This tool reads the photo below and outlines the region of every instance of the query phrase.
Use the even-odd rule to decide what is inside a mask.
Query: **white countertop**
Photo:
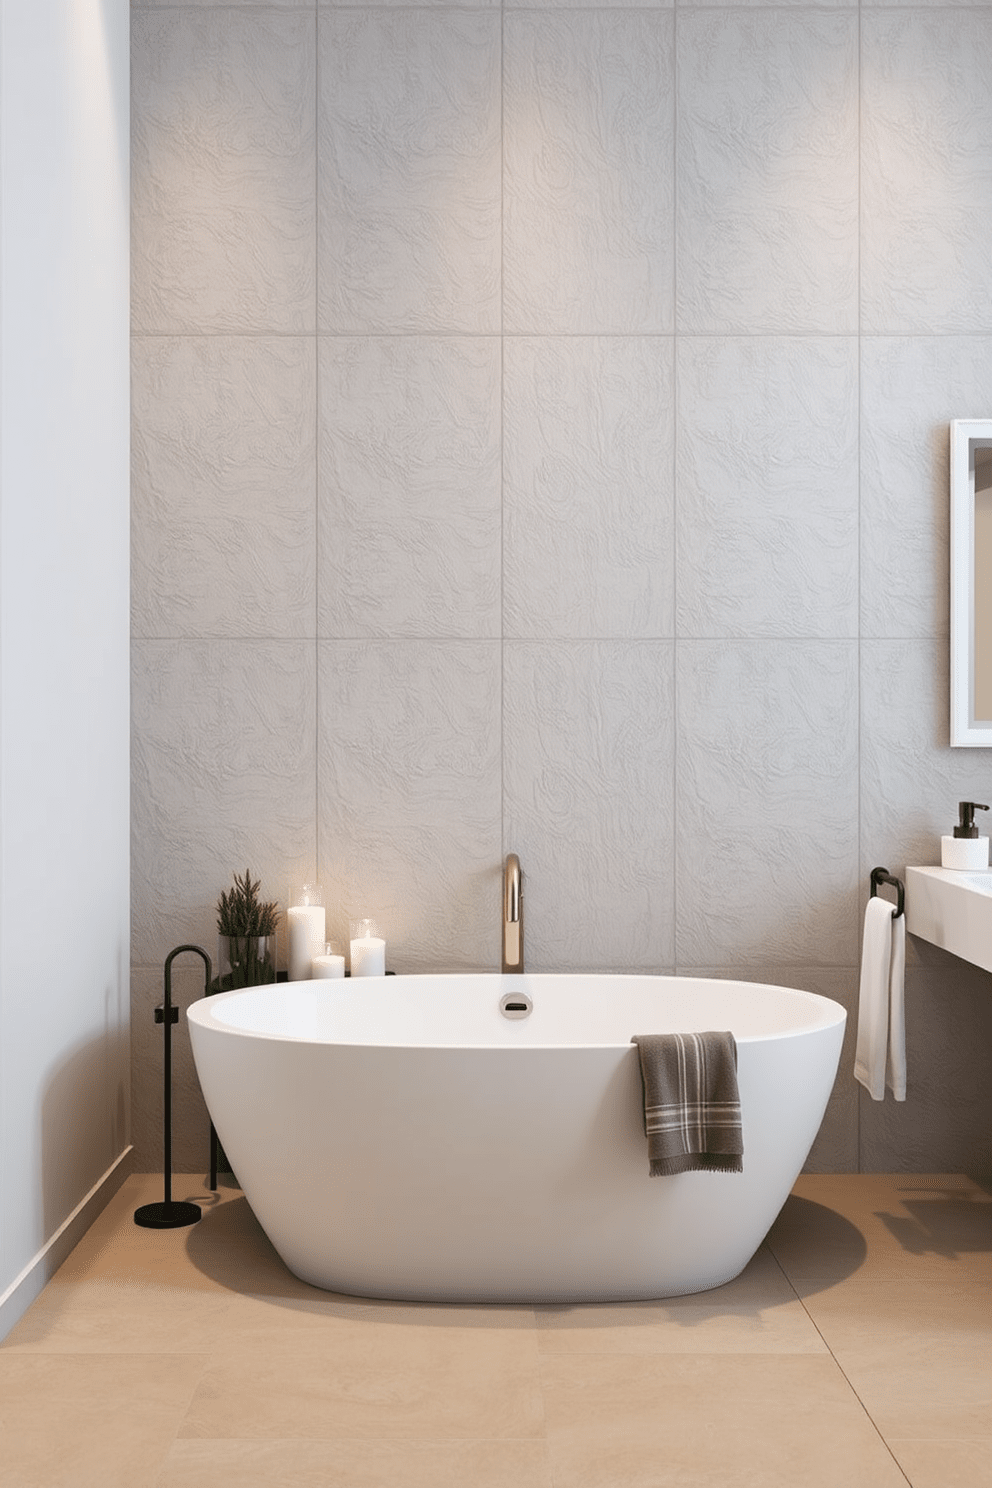
[[[929,867],[907,867],[906,872],[906,907],[907,930],[988,971],[992,971],[992,870],[969,871]]]

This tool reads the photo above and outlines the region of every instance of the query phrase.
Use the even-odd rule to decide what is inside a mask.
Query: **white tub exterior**
[[[363,1296],[458,1301],[552,1302],[639,1299],[696,1292],[724,1284],[748,1263],[787,1197],[818,1130],[837,1070],[846,1015],[840,1004],[810,993],[751,983],[651,976],[451,974],[294,983],[224,994],[195,1004],[188,1013],[194,1057],[206,1101],[234,1171],[257,1218],[290,1270],[315,1286]],[[730,1028],[737,1038],[745,1152],[743,1174],[697,1173],[649,1179],[638,1057],[631,1034]],[[534,1001],[531,1016],[511,1022],[498,1012],[502,994],[522,990]]]

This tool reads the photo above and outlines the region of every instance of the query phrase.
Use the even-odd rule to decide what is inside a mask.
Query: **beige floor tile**
[[[235,1347],[211,1358],[179,1434],[183,1437],[417,1438],[422,1439],[537,1437],[543,1429],[535,1329],[443,1326],[437,1323],[401,1326],[360,1317],[352,1319],[333,1318],[324,1332],[291,1330],[280,1338],[270,1334],[264,1348]]]
[[[166,1287],[146,1288],[127,1282],[119,1286],[108,1280],[86,1281],[46,1288],[0,1346],[5,1351],[42,1353],[209,1353],[223,1329],[230,1304],[224,1296],[199,1294]]]
[[[145,1176],[124,1186],[131,1189],[114,1215],[101,1215],[99,1232],[87,1235],[1,1346],[31,1351],[162,1352],[206,1352],[237,1334],[243,1323],[288,1327],[340,1311],[349,1316],[368,1301],[342,1298],[302,1283],[288,1271],[264,1235],[240,1192],[233,1189],[215,1196],[187,1185],[183,1191],[205,1206],[202,1220],[186,1230],[158,1231],[133,1225],[133,1209],[148,1196],[149,1182]],[[162,1179],[153,1179],[159,1193]]]
[[[948,1332],[964,1337],[984,1338],[992,1347],[992,1267],[984,1276],[970,1271],[935,1277],[924,1269],[911,1277],[902,1272],[864,1272],[834,1283],[822,1283],[807,1290],[801,1281],[797,1287],[808,1311],[825,1330],[838,1323],[863,1338],[872,1339],[884,1331],[897,1338],[929,1331]]]
[[[903,1488],[906,1481],[831,1359],[763,1355],[672,1357],[588,1356],[544,1358],[543,1369],[550,1459],[556,1488],[776,1488]]]
[[[928,1274],[934,1279],[966,1272],[985,1275],[992,1258],[992,1196],[961,1175],[803,1175],[768,1235],[768,1245],[791,1280],[841,1278],[862,1270]]]
[[[179,1176],[173,1179],[173,1199],[194,1201],[201,1206],[203,1218],[193,1226],[174,1229],[147,1229],[134,1224],[134,1210],[147,1202],[160,1202],[164,1193],[161,1175],[131,1175],[59,1269],[51,1285],[102,1279],[153,1286],[176,1285],[195,1292],[223,1290],[226,1283],[198,1264],[197,1257],[204,1249],[201,1232],[206,1225],[209,1235],[220,1229],[225,1235],[233,1228],[230,1221],[219,1219],[215,1211],[224,1210],[229,1203],[245,1203],[238,1190],[220,1190],[215,1195],[196,1179]]]
[[[534,1332],[534,1310],[527,1308],[476,1308],[454,1305],[377,1303],[312,1289],[313,1295],[304,1297],[266,1296],[232,1296],[224,1308],[223,1331],[214,1338],[214,1351],[220,1356],[283,1348],[312,1346],[318,1349],[336,1348],[338,1339],[343,1348],[350,1348],[372,1328],[448,1329],[454,1337],[466,1330]],[[388,1348],[388,1332],[383,1335]]]
[[[979,1488],[992,1483],[992,1440],[938,1440],[928,1441],[896,1439],[888,1444],[913,1488]]]
[[[0,1355],[0,1479],[6,1488],[151,1488],[202,1371],[203,1357],[185,1355],[145,1356],[29,1355],[10,1352]]]
[[[906,1190],[938,1194],[946,1192],[976,1193],[982,1191],[972,1178],[960,1173],[919,1173],[836,1173],[802,1174],[797,1178],[793,1191],[801,1195],[820,1197],[826,1196],[845,1212],[873,1212],[878,1206],[880,1199],[886,1201]]]
[[[172,1196],[201,1204],[202,1219],[190,1227],[171,1230],[145,1229],[134,1224],[132,1211],[142,1203],[162,1198],[162,1177],[139,1175],[128,1180],[53,1279],[53,1284],[104,1278],[153,1287],[172,1287],[197,1293],[250,1294],[302,1299],[329,1295],[299,1280],[289,1271],[262,1230],[241,1190],[223,1186],[215,1194],[192,1178],[175,1177]]]
[[[768,1234],[765,1242],[793,1285],[800,1279],[819,1278],[839,1279],[863,1270],[868,1261],[868,1238],[864,1231],[864,1219],[859,1215],[853,1219],[841,1213],[833,1204],[793,1192],[784,1205]]]
[[[130,1177],[0,1349],[0,1483],[3,1488],[196,1488],[200,1483],[333,1488],[639,1488],[793,1488],[956,1488],[992,1483],[992,1316],[989,1309],[992,1198],[966,1177],[900,1175],[808,1175],[801,1178],[763,1248],[737,1280],[708,1294],[636,1304],[533,1309],[390,1303],[328,1293],[293,1278],[261,1230],[241,1192],[228,1184],[211,1195],[199,1177],[174,1179],[174,1196],[202,1203],[203,1220],[187,1230],[153,1231],[134,1226],[133,1209],[162,1195],[160,1175]]]
[[[673,1300],[710,1306],[728,1305],[733,1306],[747,1304],[753,1301],[770,1302],[793,1300],[795,1292],[778,1262],[767,1245],[762,1244],[743,1271],[731,1281],[720,1287]]]
[[[537,1315],[539,1343],[542,1354],[624,1353],[629,1354],[748,1354],[753,1353],[826,1354],[826,1347],[800,1301],[765,1306],[714,1308],[663,1302],[586,1306]]]
[[[793,1289],[769,1251],[763,1246],[742,1274],[723,1287],[691,1296],[634,1303],[535,1308],[541,1353],[623,1352],[628,1353],[825,1353],[827,1349]]]
[[[290,1334],[295,1338],[314,1333],[318,1340],[325,1339],[337,1321],[345,1324],[356,1321],[364,1312],[363,1302],[313,1288],[305,1295],[284,1295],[268,1293],[229,1294],[225,1309],[224,1333],[215,1338],[214,1347],[218,1353],[242,1352],[247,1349],[279,1346],[281,1341],[288,1342]]]
[[[382,1299],[353,1299],[359,1303],[355,1313],[367,1321],[416,1328],[430,1327],[495,1330],[533,1330],[535,1325],[534,1306],[527,1304],[482,1304],[419,1302],[395,1302]]]
[[[155,1488],[218,1488],[218,1484],[237,1484],[239,1488],[511,1488],[552,1488],[545,1445],[537,1441],[310,1441],[178,1440],[172,1445]]]
[[[948,1438],[992,1437],[992,1321],[987,1282],[983,1290],[971,1287],[945,1288],[939,1291],[897,1277],[869,1279],[857,1287],[849,1283],[805,1299],[805,1304],[832,1353],[885,1437]]]
[[[288,1269],[263,1231],[244,1196],[236,1193],[205,1213],[203,1219],[188,1232],[187,1253],[189,1262],[215,1285],[243,1294],[266,1295],[297,1299],[318,1298],[329,1294],[300,1280]]]
[[[955,1345],[922,1338],[910,1352],[883,1345],[869,1355],[834,1355],[885,1439],[907,1436],[911,1431],[920,1438],[971,1437],[992,1439],[992,1395],[988,1349],[962,1351]]]

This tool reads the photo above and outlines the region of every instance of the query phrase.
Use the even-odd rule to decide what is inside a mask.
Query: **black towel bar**
[[[897,905],[893,913],[893,918],[897,918],[904,914],[905,898],[905,890],[903,882],[897,877],[890,874],[885,867],[877,867],[872,870],[870,877],[871,886],[870,897],[874,897],[877,893],[879,885],[884,883],[895,888],[897,892]]]

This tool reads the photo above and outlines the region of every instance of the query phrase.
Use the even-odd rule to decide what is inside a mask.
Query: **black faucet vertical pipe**
[[[210,958],[200,946],[186,944],[175,948],[166,959],[164,970],[164,1002],[162,1007],[155,1009],[155,1021],[164,1023],[163,1080],[163,1202],[140,1206],[134,1213],[134,1222],[142,1227],[159,1228],[183,1227],[197,1222],[202,1215],[199,1206],[190,1202],[172,1200],[172,1074],[171,1043],[172,1025],[178,1021],[178,1010],[172,1006],[171,985],[172,961],[183,952],[193,952],[202,958],[205,968],[205,985],[208,989],[212,975]]]
[[[164,1025],[163,1083],[163,1168],[164,1182],[163,1205],[171,1210],[172,1202],[172,1067],[171,1062],[173,1011],[171,993],[171,972],[172,954],[165,962],[163,1019]]]

